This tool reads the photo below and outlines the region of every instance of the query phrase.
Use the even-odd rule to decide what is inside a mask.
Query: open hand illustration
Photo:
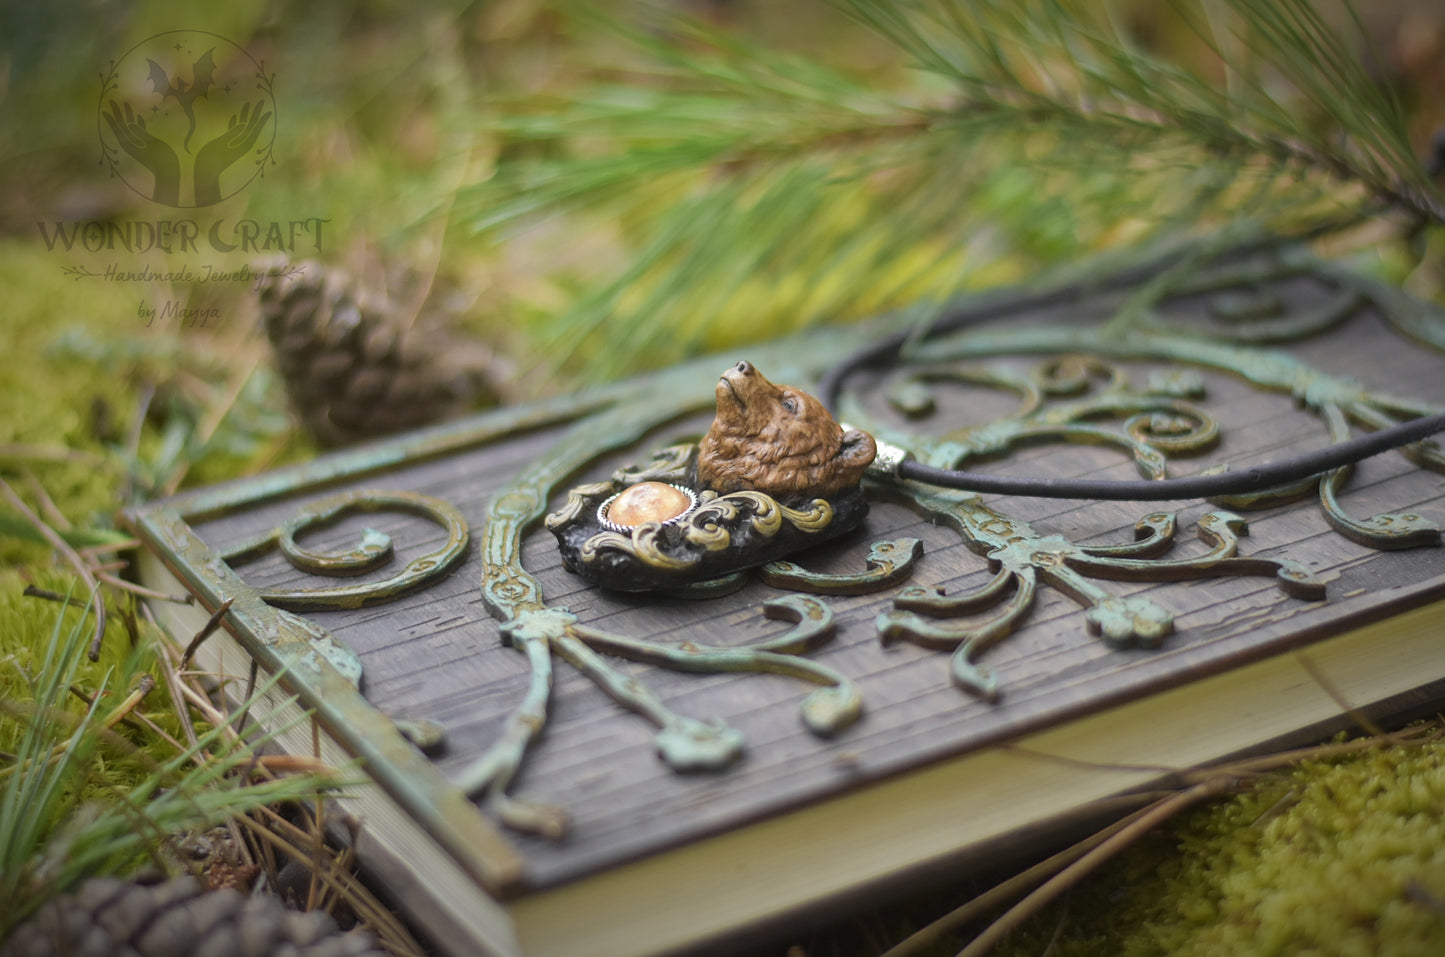
[[[153,174],[154,180],[152,199],[156,202],[173,206],[179,203],[180,168],[178,156],[172,147],[146,130],[144,120],[134,113],[129,103],[122,104],[112,100],[109,105],[111,110],[103,116],[123,150]]]
[[[195,202],[197,206],[211,205],[221,199],[220,176],[254,146],[271,113],[263,111],[265,104],[263,100],[252,104],[245,104],[239,114],[231,116],[227,130],[203,145],[197,155],[194,168]]]

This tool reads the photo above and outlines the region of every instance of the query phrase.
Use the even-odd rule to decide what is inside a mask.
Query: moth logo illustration
[[[149,200],[172,207],[205,207],[234,195],[260,176],[273,160],[276,130],[276,108],[272,75],[244,49],[227,39],[204,31],[180,30],[154,35],[131,48],[104,73],[97,117],[103,163],[112,175]]]

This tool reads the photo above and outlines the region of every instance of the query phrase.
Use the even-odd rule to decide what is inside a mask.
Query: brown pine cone
[[[292,404],[305,425],[325,444],[338,445],[434,423],[498,401],[507,375],[503,363],[480,342],[460,342],[430,330],[408,329],[389,302],[365,293],[344,274],[310,262],[291,265],[265,265],[258,286],[261,314]]]
[[[333,919],[325,912],[294,912],[273,896],[245,896],[229,888],[206,893],[194,879],[181,876],[152,886],[109,878],[88,879],[74,892],[48,902],[0,945],[0,957],[386,957],[369,934],[354,931],[340,934]]]

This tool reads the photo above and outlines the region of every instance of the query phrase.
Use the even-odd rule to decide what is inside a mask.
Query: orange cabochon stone
[[[645,481],[632,486],[618,495],[607,509],[606,520],[624,526],[635,526],[651,522],[663,523],[682,514],[690,508],[692,501],[688,495],[674,486],[654,481]]]

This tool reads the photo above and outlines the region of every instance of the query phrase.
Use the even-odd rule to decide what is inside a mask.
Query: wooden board
[[[904,644],[883,648],[874,623],[897,591],[827,599],[839,622],[835,639],[809,656],[857,682],[866,708],[860,722],[829,740],[811,734],[799,720],[798,705],[811,686],[773,674],[697,675],[623,661],[612,662],[681,715],[724,721],[746,736],[745,758],[726,771],[679,775],[656,757],[652,725],[617,706],[593,682],[558,660],[546,730],[528,753],[513,796],[566,807],[574,823],[565,841],[509,833],[525,862],[526,886],[543,888],[864,785],[1006,738],[1394,614],[1445,593],[1445,552],[1436,547],[1384,552],[1352,542],[1329,527],[1316,498],[1251,513],[1240,555],[1295,558],[1330,582],[1324,603],[1288,597],[1268,575],[1161,582],[1098,581],[1111,596],[1143,595],[1175,615],[1175,630],[1158,649],[1115,649],[1088,633],[1080,603],[1042,585],[1027,624],[979,659],[997,675],[1003,695],[996,705],[964,692],[949,679],[947,653]],[[392,717],[438,721],[447,731],[447,747],[435,765],[452,779],[495,743],[529,686],[529,662],[505,642],[482,602],[480,541],[488,504],[523,471],[548,456],[568,426],[553,424],[477,444],[455,425],[438,442],[381,447],[274,479],[177,503],[205,544],[217,555],[285,521],[308,502],[349,489],[410,490],[454,504],[474,530],[465,563],[441,582],[387,604],[356,610],[305,613],[361,657],[366,701]],[[537,527],[525,539],[522,564],[541,582],[546,601],[608,631],[665,644],[747,645],[785,629],[761,615],[761,603],[782,593],[756,581],[728,597],[697,601],[604,593],[561,568],[551,534]],[[1407,340],[1368,304],[1339,327],[1281,349],[1326,373],[1417,402],[1445,406],[1445,357]],[[1243,466],[1283,457],[1327,442],[1321,421],[1287,395],[1266,393],[1233,376],[1203,368],[1204,405],[1221,426],[1218,446],[1196,459],[1171,460],[1171,474],[1190,474],[1218,461]],[[926,550],[911,582],[966,593],[990,580],[989,564],[953,531],[899,504],[879,500],[862,530],[804,560],[821,571],[857,570],[874,539],[913,536]],[[1158,510],[1177,511],[1180,532],[1170,557],[1197,556],[1208,550],[1191,529],[1215,505],[1199,502],[1140,504],[988,496],[987,505],[1044,533],[1087,544],[1128,543],[1139,517]],[[1355,516],[1405,509],[1445,523],[1445,482],[1396,454],[1364,462],[1342,497]],[[1135,468],[1113,449],[1049,443],[1026,448],[981,467],[1003,473],[1135,478]],[[304,541],[320,548],[346,548],[369,526],[393,537],[401,562],[439,547],[445,537],[437,525],[390,513],[348,518]],[[812,349],[775,345],[694,365],[697,393],[705,403],[715,375],[738,358],[750,358],[775,381],[818,374],[797,356],[826,361],[868,338],[861,332],[838,344]],[[1017,405],[1017,397],[993,389],[940,389],[940,409],[928,429],[988,423]],[[701,434],[711,417],[702,412],[658,429],[632,447],[591,463],[576,481],[597,481],[664,445]],[[253,588],[312,587],[316,580],[274,553],[236,569]],[[1086,321],[1108,313],[1101,301],[1080,300],[1010,319],[1010,328]],[[882,400],[884,373],[862,373],[850,384],[879,422],[916,429]],[[1339,291],[1329,282],[1307,276],[1280,281],[1279,293],[1296,306],[1324,301]],[[1134,383],[1178,363],[1119,361],[1118,366]],[[1040,356],[1015,354],[980,361],[1023,373],[1038,364]],[[1199,303],[1185,301],[1173,311],[1197,314]],[[549,501],[554,509],[566,498],[563,487]]]

